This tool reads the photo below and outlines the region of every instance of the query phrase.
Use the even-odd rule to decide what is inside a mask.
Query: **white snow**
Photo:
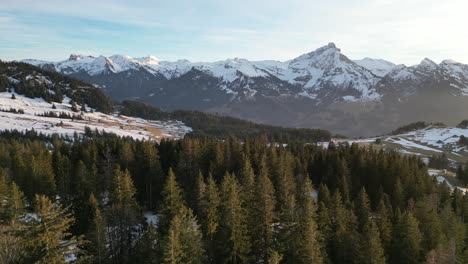
[[[143,68],[153,74],[159,74],[168,79],[177,78],[194,68],[221,79],[225,83],[231,83],[243,77],[276,77],[284,81],[302,86],[304,91],[299,95],[306,97],[315,98],[314,91],[328,85],[332,85],[342,89],[347,89],[351,86],[362,94],[358,99],[369,100],[377,100],[381,96],[372,88],[379,78],[366,68],[362,67],[345,57],[335,45],[331,43],[312,52],[300,56],[292,60],[282,62],[276,61],[250,61],[245,59],[237,58],[214,62],[192,62],[185,60],[181,60],[173,62],[167,61],[162,61],[151,55],[141,58],[133,58],[121,55],[114,55],[109,57],[101,56],[97,57],[78,55],[71,55],[69,59],[61,62],[51,62],[28,60],[22,61],[38,66],[46,64],[51,65],[59,72],[70,74],[83,71],[91,75],[122,72],[132,69],[138,69]],[[226,93],[231,91],[225,88]]]
[[[75,120],[60,118],[36,116],[39,114],[44,114],[44,112],[66,113],[72,115],[79,115],[82,113],[76,113],[71,111],[70,98],[65,98],[62,103],[54,102],[57,109],[52,109],[52,105],[41,98],[31,99],[15,93],[16,99],[11,99],[11,94],[7,92],[0,92],[0,109],[9,109],[11,108],[24,110],[24,114],[18,114],[7,112],[0,112],[0,130],[17,130],[22,131],[34,129],[36,131],[47,135],[58,134],[65,136],[73,137],[75,132],[79,135],[83,135],[86,126],[93,130],[104,131],[115,134],[119,136],[128,136],[137,139],[144,140],[160,140],[165,137],[170,138],[181,138],[187,133],[192,130],[179,121],[149,121],[142,119],[123,116],[119,116],[115,114],[104,114],[96,111],[82,114],[83,120]],[[61,121],[64,125],[58,125]]]
[[[149,225],[150,223],[156,226],[157,225],[159,220],[158,215],[157,215],[150,211],[148,211],[144,213],[144,217],[146,218],[146,221]]]
[[[405,147],[412,148],[436,152],[440,153],[443,152],[443,151],[425,146],[424,145],[418,144],[412,141],[407,140],[400,137],[396,137],[394,138],[390,138],[385,141],[396,143]]]
[[[354,60],[355,63],[369,70],[374,74],[379,77],[383,77],[393,70],[396,66],[394,63],[381,59],[363,58],[365,59],[358,60]]]

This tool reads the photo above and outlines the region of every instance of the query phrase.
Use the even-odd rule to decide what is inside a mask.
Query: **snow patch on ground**
[[[31,99],[15,93],[16,99],[11,99],[11,93],[5,92],[0,92],[0,109],[7,110],[11,108],[24,111],[24,114],[18,114],[7,112],[0,112],[0,130],[15,130],[24,131],[33,129],[38,132],[48,135],[57,134],[64,136],[73,137],[74,134],[83,135],[85,131],[85,127],[89,127],[92,130],[104,131],[108,133],[113,133],[119,136],[126,137],[130,137],[141,140],[154,140],[158,141],[164,138],[168,138],[179,139],[192,130],[179,121],[150,121],[139,118],[128,117],[115,114],[105,114],[98,112],[76,113],[71,111],[70,98],[65,98],[62,103],[54,102],[53,104],[47,102],[41,98]],[[65,113],[71,115],[81,115],[84,120],[75,120],[63,118],[46,117],[38,116],[38,114],[43,114],[46,112]],[[51,109],[54,103],[57,109]]]

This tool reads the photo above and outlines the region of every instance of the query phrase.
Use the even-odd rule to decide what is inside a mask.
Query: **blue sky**
[[[224,0],[175,0],[143,1],[77,0],[73,1],[57,0],[0,0],[0,58],[7,60],[30,58],[49,60],[64,60],[72,53],[95,55],[122,54],[137,57],[152,54],[162,60],[188,59],[194,61],[212,61],[238,57],[254,60],[270,59],[287,60],[332,42],[342,49],[343,53],[353,59],[365,57],[382,58],[398,63],[415,64],[427,56],[437,62],[448,58],[468,64],[468,24],[466,18],[467,0],[330,0],[326,1],[304,0]]]

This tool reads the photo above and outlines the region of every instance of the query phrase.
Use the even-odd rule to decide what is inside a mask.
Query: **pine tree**
[[[171,221],[169,229],[166,236],[163,248],[164,249],[163,256],[163,263],[192,264],[200,264],[204,263],[205,258],[202,246],[202,235],[196,220],[191,210],[184,206],[183,206],[179,212],[175,215]]]
[[[91,211],[90,221],[91,225],[87,237],[90,242],[88,246],[88,251],[93,257],[93,262],[100,264],[104,263],[108,256],[106,244],[107,244],[106,237],[106,225],[104,216],[101,212],[99,205],[94,195],[95,194],[91,194],[88,202],[91,208],[90,213]]]
[[[150,222],[142,237],[138,242],[138,252],[135,257],[134,262],[140,263],[155,264],[160,263],[159,258],[158,252],[159,248],[159,240],[157,235],[156,226],[151,222]]]
[[[21,236],[27,238],[26,243],[26,249],[27,255],[25,263],[65,263],[65,258],[73,256],[79,256],[83,253],[80,248],[84,244],[84,240],[80,237],[72,236],[69,230],[74,220],[73,216],[65,209],[60,205],[54,205],[45,195],[36,195],[35,204],[35,215],[22,222],[21,232]]]
[[[320,231],[318,239],[320,243],[321,253],[323,259],[325,263],[329,263],[328,254],[331,250],[331,242],[333,233],[332,232],[332,219],[330,215],[329,209],[327,208],[323,202],[319,202],[317,217],[318,230]]]
[[[355,210],[357,219],[359,224],[359,229],[361,233],[363,229],[363,228],[369,224],[370,218],[370,204],[366,191],[364,187],[362,187],[358,195],[356,205],[355,204],[356,209]]]
[[[164,248],[164,256],[163,263],[168,264],[177,264],[182,263],[183,254],[182,243],[181,245],[179,230],[181,225],[181,220],[180,216],[176,215],[172,220],[165,243]]]
[[[393,232],[392,245],[390,259],[392,263],[419,263],[421,260],[421,235],[418,226],[418,222],[410,212],[407,212],[400,216],[399,217],[397,213],[397,221]]]
[[[112,184],[112,188],[109,197],[110,207],[108,211],[109,237],[109,254],[113,257],[116,262],[124,263],[128,262],[133,251],[133,241],[135,238],[135,227],[139,221],[139,209],[135,197],[135,189],[130,175],[128,171],[121,171],[118,165],[115,170]]]
[[[343,200],[339,189],[336,189],[332,199],[332,204],[333,206],[330,211],[330,215],[332,219],[332,232],[330,249],[328,255],[333,263],[350,263],[354,257],[357,245],[358,236],[356,228],[357,224],[356,218],[352,211],[346,208],[343,204]]]
[[[398,208],[402,209],[404,205],[404,199],[403,188],[401,182],[399,178],[397,178],[394,185],[393,189],[393,193],[392,198],[393,196],[393,209]]]
[[[384,264],[386,263],[384,255],[384,250],[381,243],[380,236],[378,229],[376,225],[373,220],[369,220],[363,227],[359,242],[359,247],[357,251],[356,263],[369,264]]]
[[[391,216],[385,204],[383,199],[381,199],[377,208],[377,217],[376,221],[379,231],[380,237],[382,244],[382,245],[387,253],[387,257],[388,257],[388,253],[390,250],[391,243],[392,237],[392,225],[390,217]]]
[[[294,236],[297,241],[292,250],[296,250],[297,254],[292,260],[296,260],[299,263],[322,263],[323,261],[320,250],[319,237],[319,233],[315,219],[315,210],[312,196],[313,190],[312,184],[309,178],[307,176],[302,184],[302,186],[298,195],[299,209],[297,216],[299,220],[295,231]]]
[[[245,213],[244,209],[242,207],[242,203],[240,186],[233,175],[226,173],[221,184],[221,212],[220,233],[221,241],[218,246],[223,253],[221,258],[225,259],[221,262],[232,263],[248,263],[249,243],[247,232]]]
[[[275,200],[275,195],[273,186],[267,174],[266,163],[265,157],[263,158],[260,165],[259,174],[256,185],[255,218],[255,223],[248,223],[255,226],[253,237],[253,250],[256,260],[259,261],[268,262],[268,258],[273,249],[273,231]]]
[[[170,168],[166,182],[163,188],[162,195],[163,199],[161,209],[161,215],[159,225],[161,232],[163,232],[169,228],[169,225],[175,215],[185,206],[185,202],[182,196],[182,191],[177,182],[175,176],[174,172]]]
[[[219,215],[220,197],[219,193],[218,188],[210,173],[207,184],[206,188],[206,192],[204,196],[204,201],[203,205],[201,209],[203,217],[202,226],[205,234],[208,240],[208,251],[209,261],[212,262],[214,261],[215,248],[214,247],[214,239],[219,227]],[[223,218],[224,222],[228,219]]]
[[[4,202],[3,201],[8,201],[8,193],[9,195],[7,179],[5,174],[2,168],[0,166],[0,202],[1,200],[0,205],[0,224],[7,219],[5,219],[6,217],[5,213],[6,209],[6,203]]]
[[[297,213],[296,189],[296,185],[292,169],[292,161],[289,154],[286,153],[279,156],[278,159],[275,170],[278,170],[276,178],[276,209],[279,225],[277,231],[276,229],[278,243],[280,248],[279,253],[283,256],[283,260],[287,261],[291,257],[291,253],[294,249],[292,243],[289,243],[294,240],[293,235],[295,230]]]
[[[202,222],[206,221],[203,217],[203,213],[202,208],[206,208],[206,197],[205,199],[206,191],[206,185],[205,180],[203,174],[199,171],[197,182],[197,207],[196,205],[197,210],[195,211],[198,218]]]
[[[6,222],[10,223],[12,222],[13,224],[17,221],[19,216],[25,212],[25,200],[24,195],[15,182],[11,182],[10,188],[9,192],[7,196],[7,200],[5,208],[4,217],[3,217]]]

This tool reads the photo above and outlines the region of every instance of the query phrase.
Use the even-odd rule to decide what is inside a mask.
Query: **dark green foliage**
[[[24,114],[24,110],[23,109],[19,109],[11,108],[9,109],[0,109],[1,112],[7,112],[17,114]]]
[[[392,132],[393,135],[395,135],[409,132],[425,128],[430,125],[430,123],[419,121],[420,122],[416,122],[406,125],[402,126],[393,131]]]
[[[50,72],[26,63],[12,62],[0,62],[0,91],[4,91],[6,86],[13,89],[15,93],[23,95],[30,98],[42,98],[49,102],[62,102],[64,96],[67,96],[77,103],[81,105],[85,104],[102,112],[109,113],[113,110],[113,104],[107,96],[99,89],[91,85],[76,79],[64,76],[55,72]],[[19,82],[11,82],[4,76],[13,76]],[[11,99],[15,99],[14,92]]]
[[[226,138],[230,136],[243,139],[263,135],[267,136],[271,141],[278,142],[310,142],[329,141],[331,138],[331,133],[325,130],[313,129],[296,129],[270,126],[266,125],[262,125],[227,116],[211,114],[195,111],[183,110],[172,112],[164,112],[157,108],[139,102],[131,101],[122,101],[121,115],[134,116],[152,120],[161,120],[169,119],[174,120],[179,120],[195,130],[187,136],[197,137],[210,136],[221,138]]]
[[[421,234],[419,229],[419,225],[418,220],[414,217],[412,213],[406,212],[401,216],[397,216],[395,227],[393,232],[392,245],[391,249],[390,256],[391,263],[421,263],[422,259]]]
[[[460,122],[457,126],[458,128],[462,128],[464,129],[468,128],[468,120],[464,120]]]
[[[25,253],[26,251],[25,263],[65,263],[64,257],[69,257],[73,254],[81,254],[80,248],[85,242],[82,237],[76,237],[69,233],[71,225],[74,220],[72,215],[60,205],[55,205],[45,196],[41,195],[37,195],[35,199],[35,217],[26,217],[18,228],[20,236],[26,239],[25,244]]]
[[[429,162],[428,166],[431,168],[440,169],[448,169],[449,167],[449,161],[445,153],[444,153],[440,155],[434,155],[429,158]]]
[[[468,138],[467,138],[463,135],[461,135],[459,139],[459,142],[458,143],[462,146],[468,146]]]
[[[223,141],[213,138],[188,138],[176,141],[144,142],[104,134],[96,135],[91,130],[88,137],[74,141],[58,137],[48,137],[32,132],[25,134],[13,131],[0,134],[0,196],[4,202],[0,208],[0,245],[8,245],[9,259],[25,258],[20,252],[36,252],[21,233],[15,233],[25,214],[33,212],[36,194],[45,193],[72,212],[76,222],[67,224],[66,239],[85,235],[89,243],[78,248],[88,250],[89,258],[81,254],[77,258],[95,263],[314,263],[394,263],[467,263],[466,226],[468,220],[468,197],[457,190],[453,192],[445,185],[437,185],[420,158],[355,146],[333,145],[327,149],[308,144],[291,143],[287,147],[270,145],[266,137],[251,138],[241,141],[230,138]],[[157,226],[149,225],[142,216],[146,210],[158,216]],[[318,188],[317,200],[311,182],[311,178]],[[47,254],[56,254],[56,249],[52,248]],[[461,167],[461,175],[465,175],[465,168]],[[4,252],[0,247],[0,259]],[[20,190],[25,194],[23,200]]]
[[[68,119],[77,120],[83,120],[83,116],[82,115],[74,114],[72,115],[68,113],[64,112],[55,112],[51,111],[49,112],[45,112],[41,114],[37,114],[37,116],[49,117],[56,118]]]

